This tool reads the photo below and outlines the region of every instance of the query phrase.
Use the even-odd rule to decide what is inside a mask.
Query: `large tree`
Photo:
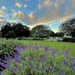
[[[69,19],[61,24],[60,29],[60,31],[64,32],[66,34],[71,34],[71,33],[75,28],[75,18],[70,18],[72,19]]]
[[[39,39],[42,38],[43,39],[44,38],[48,38],[50,35],[50,31],[52,30],[48,29],[48,27],[44,25],[37,25],[37,26],[33,28],[31,32],[32,36],[33,37],[37,39],[38,37]]]
[[[71,31],[72,38],[73,37],[75,37],[75,29]]]
[[[7,25],[1,27],[1,29],[2,37],[6,37],[8,35],[5,35],[9,32],[7,31],[10,31],[11,26],[10,23],[5,24]]]
[[[28,27],[23,25],[21,24],[23,23],[17,23],[16,25],[16,23],[12,25],[9,23],[6,24],[6,25],[1,28],[2,36],[3,37],[10,38],[23,37],[29,37],[30,35],[30,31]]]

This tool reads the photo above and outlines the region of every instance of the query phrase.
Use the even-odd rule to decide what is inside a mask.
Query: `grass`
[[[53,48],[59,51],[60,52],[62,52],[69,49],[70,51],[69,55],[72,56],[75,54],[75,43],[65,42],[56,42],[52,41],[40,40],[19,40],[24,44],[29,45],[29,43],[35,44],[36,42],[39,46],[40,44],[44,46],[46,46],[44,45],[51,47],[49,48]]]

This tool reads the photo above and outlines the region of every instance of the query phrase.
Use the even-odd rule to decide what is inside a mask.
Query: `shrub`
[[[75,38],[64,38],[63,41],[66,42],[75,42]]]
[[[13,52],[15,47],[17,46],[15,45],[23,45],[17,40],[8,39],[10,40],[2,39],[0,39],[0,55],[4,54],[2,55],[7,54]]]

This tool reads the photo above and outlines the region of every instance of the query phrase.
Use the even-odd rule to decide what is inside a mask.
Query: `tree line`
[[[75,37],[75,19],[73,18],[70,19],[62,23],[59,28],[60,31],[56,33],[53,32],[48,26],[44,25],[36,25],[36,27],[34,27],[31,31],[28,26],[27,28],[27,26],[22,24],[23,23],[13,23],[15,24],[8,23],[5,25],[1,27],[1,30],[0,35],[2,35],[2,38],[8,38],[6,39],[11,38],[25,37],[32,37],[36,39],[38,39],[42,38],[43,40],[43,38],[56,37],[63,37],[65,33],[66,34],[67,34],[73,37]]]

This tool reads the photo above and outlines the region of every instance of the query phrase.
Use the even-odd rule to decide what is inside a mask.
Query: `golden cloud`
[[[23,12],[19,11],[18,12],[14,12],[14,17],[18,18],[23,19],[25,18],[25,14]]]
[[[4,6],[2,6],[2,9],[6,9],[6,7]]]
[[[23,7],[22,6],[22,4],[21,4],[17,2],[16,1],[15,6],[17,6],[19,8]]]

